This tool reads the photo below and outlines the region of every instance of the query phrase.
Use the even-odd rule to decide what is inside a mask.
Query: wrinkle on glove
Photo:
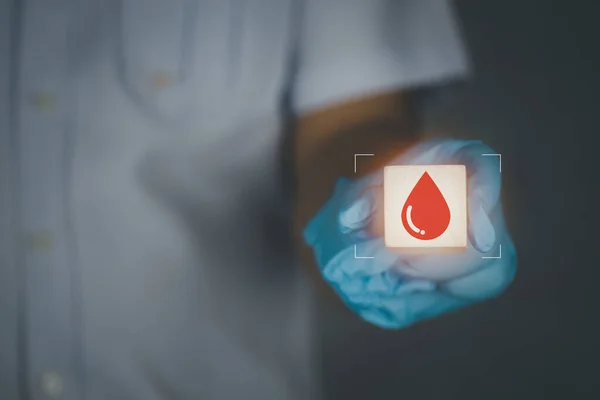
[[[516,252],[505,226],[500,201],[500,178],[498,168],[491,157],[480,156],[493,151],[480,142],[448,139],[435,139],[418,144],[396,159],[391,165],[446,164],[466,164],[468,173],[469,207],[469,244],[466,253],[456,254],[407,255],[393,252],[386,248],[383,238],[373,236],[368,230],[378,205],[375,196],[382,189],[383,175],[380,171],[356,181],[343,178],[338,180],[333,195],[306,227],[303,233],[306,243],[312,247],[323,277],[350,309],[366,321],[383,328],[397,329],[462,307],[468,304],[498,295],[504,290],[513,279],[516,268]],[[503,245],[503,259],[481,259],[482,254],[497,251],[499,238]]]
[[[399,256],[393,254],[385,249],[382,239],[372,239],[357,245],[356,252],[362,256],[375,258],[354,258],[354,247],[345,249],[333,258],[322,271],[324,277],[348,306],[363,319],[378,326],[386,328],[402,328],[419,320],[435,316],[463,305],[465,302],[435,291],[437,285],[432,281],[420,279],[403,278],[390,267],[399,261]]]

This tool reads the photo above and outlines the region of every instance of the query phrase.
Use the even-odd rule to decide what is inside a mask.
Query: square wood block
[[[467,247],[467,180],[466,167],[462,165],[413,165],[409,166],[388,166],[384,168],[384,219],[385,243],[387,247],[400,249],[404,252],[456,252],[465,251]]]

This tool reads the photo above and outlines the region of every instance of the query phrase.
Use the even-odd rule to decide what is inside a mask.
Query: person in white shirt
[[[468,63],[450,4],[443,0],[168,0],[0,0],[0,399],[130,400],[175,399],[319,399],[318,360],[311,317],[313,292],[287,238],[288,210],[282,183],[281,159],[292,160],[298,183],[293,204],[297,233],[330,195],[340,160],[361,143],[399,151],[405,125],[405,91],[410,88],[441,83],[467,75]],[[287,114],[296,120],[291,153],[282,149]],[[380,135],[373,121],[390,122]],[[335,157],[314,159],[325,148]]]

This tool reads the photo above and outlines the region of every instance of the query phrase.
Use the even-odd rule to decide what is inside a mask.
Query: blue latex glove
[[[468,229],[469,241],[467,251],[459,254],[436,254],[406,255],[386,248],[382,237],[374,234],[372,228],[375,222],[383,217],[381,198],[383,171],[378,172],[356,181],[340,178],[331,198],[307,225],[304,231],[304,240],[312,247],[323,277],[339,295],[347,306],[365,320],[384,328],[400,328],[500,294],[513,279],[516,268],[515,248],[506,228],[499,198],[501,183],[498,158],[481,156],[495,152],[481,142],[449,139],[437,139],[421,142],[388,165],[466,164],[468,179]],[[502,257],[485,259],[481,256],[499,256],[499,245],[502,245]]]

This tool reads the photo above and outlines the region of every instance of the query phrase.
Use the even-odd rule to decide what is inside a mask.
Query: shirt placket
[[[26,1],[22,11],[23,18],[19,67],[18,155],[21,235],[23,253],[22,258],[25,271],[25,311],[27,374],[32,397],[36,399],[78,399],[75,386],[78,357],[78,337],[76,288],[77,284],[69,226],[68,198],[70,158],[69,150],[70,120],[68,112],[72,112],[69,88],[68,28],[69,24],[67,1]]]
[[[19,394],[18,383],[19,379],[18,372],[19,365],[18,356],[19,341],[18,318],[19,311],[18,304],[18,273],[15,267],[13,253],[13,205],[14,201],[11,146],[12,138],[11,98],[12,94],[12,61],[10,56],[13,50],[13,34],[14,23],[12,19],[13,9],[8,1],[0,1],[0,372],[0,393],[2,398],[18,398]]]

